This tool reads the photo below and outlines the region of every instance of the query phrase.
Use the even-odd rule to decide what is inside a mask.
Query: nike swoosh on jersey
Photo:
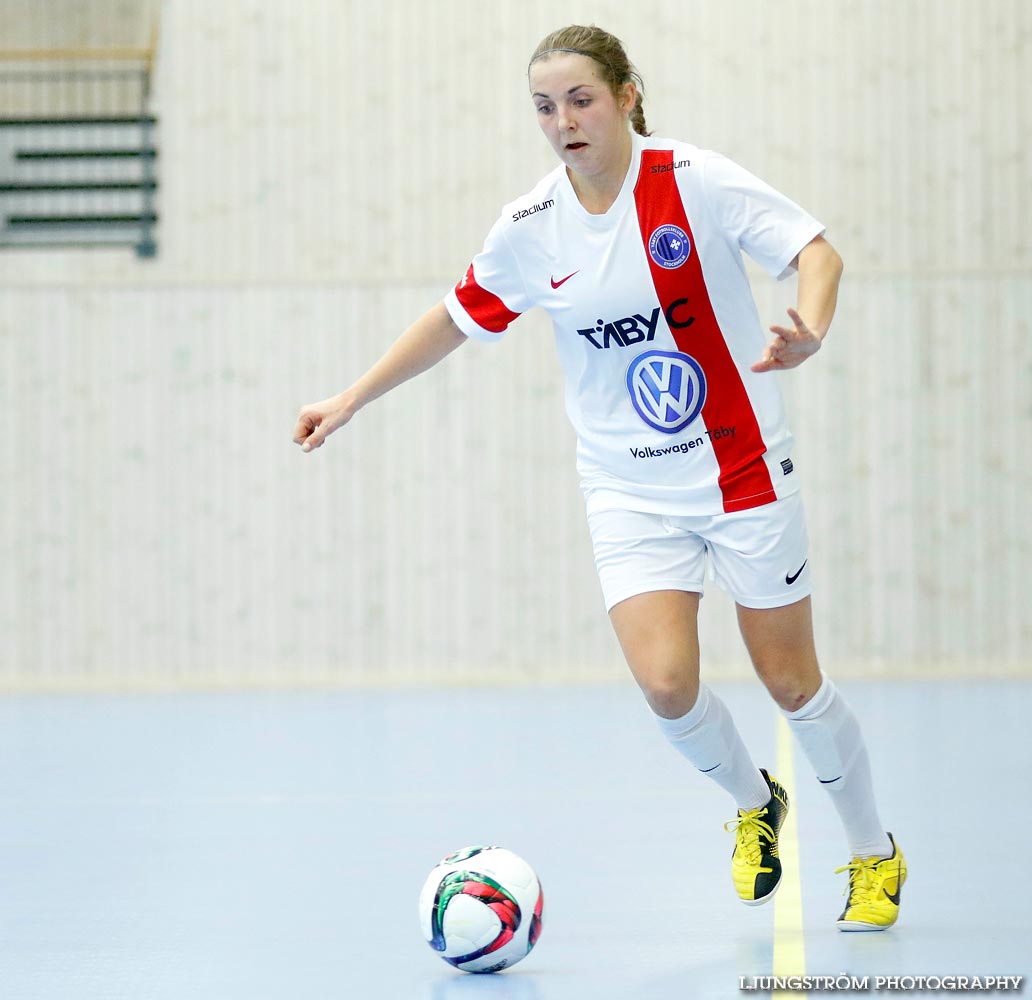
[[[804,562],[796,573],[790,576],[786,575],[785,581],[787,585],[792,585],[799,577],[808,561],[809,560],[804,560]]]
[[[550,278],[551,286],[553,289],[557,289],[563,284],[579,272],[579,270],[570,274],[558,281],[557,282],[554,278]]]

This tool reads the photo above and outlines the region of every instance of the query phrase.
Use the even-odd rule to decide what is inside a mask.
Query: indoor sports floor
[[[990,680],[975,682],[839,682],[863,722],[885,819],[911,866],[898,926],[886,933],[844,935],[835,928],[846,877],[832,871],[848,861],[835,814],[802,758],[787,750],[777,713],[757,684],[712,685],[729,703],[757,760],[786,782],[793,797],[798,858],[773,905],[748,909],[734,897],[728,867],[733,838],[721,826],[735,814],[721,791],[696,774],[661,739],[635,689],[629,686],[583,688],[20,696],[0,699],[0,995],[7,1000],[571,1000],[653,1000],[763,996],[739,990],[739,979],[785,971],[872,977],[879,975],[1027,975],[1032,972],[1029,857],[1032,682]],[[542,941],[522,965],[496,976],[469,976],[447,966],[422,942],[415,903],[425,875],[444,854],[475,842],[510,847],[532,863],[544,886],[546,903]]]

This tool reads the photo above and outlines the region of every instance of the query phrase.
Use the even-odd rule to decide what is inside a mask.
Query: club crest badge
[[[691,247],[687,234],[678,226],[671,224],[666,224],[655,229],[649,239],[648,245],[651,258],[657,265],[666,269],[674,269],[683,265],[690,255]]]

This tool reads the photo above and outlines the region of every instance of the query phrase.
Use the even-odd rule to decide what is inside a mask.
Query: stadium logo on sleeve
[[[690,241],[684,230],[674,224],[666,224],[655,229],[649,239],[648,245],[651,258],[659,266],[668,269],[673,269],[682,266],[688,258],[691,250]]]
[[[697,418],[701,412],[706,396],[706,380],[702,368],[695,359],[683,353],[653,350],[640,355],[629,366],[626,381],[632,403],[639,416],[651,427],[664,433],[677,433]]]

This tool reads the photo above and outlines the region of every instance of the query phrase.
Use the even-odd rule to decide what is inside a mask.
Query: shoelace
[[[864,859],[855,858],[848,865],[835,869],[835,875],[846,871],[850,872],[849,881],[843,895],[848,895],[851,904],[862,902],[871,902],[875,898],[880,882],[874,875],[874,870],[878,861],[870,862]]]
[[[768,842],[773,843],[775,839],[775,834],[771,826],[759,818],[768,811],[766,806],[759,809],[740,812],[739,817],[724,824],[725,832],[736,832],[736,846],[743,854],[747,863],[753,866],[759,866],[761,859],[760,836],[764,837]]]

